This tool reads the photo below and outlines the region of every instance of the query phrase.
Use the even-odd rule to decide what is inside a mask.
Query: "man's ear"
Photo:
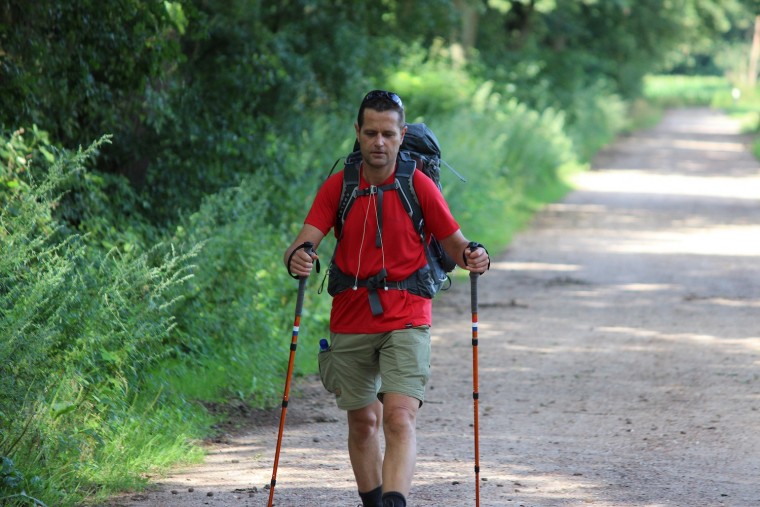
[[[357,141],[360,135],[360,132],[361,130],[358,124],[359,123],[354,123],[355,131],[357,139]]]
[[[407,126],[405,125],[401,130],[401,140],[402,142],[404,137],[407,130]]]

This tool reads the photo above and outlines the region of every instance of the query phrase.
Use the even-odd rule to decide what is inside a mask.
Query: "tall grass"
[[[259,407],[273,404],[281,387],[279,380],[284,372],[290,339],[289,329],[294,315],[286,310],[294,308],[297,283],[288,276],[282,261],[282,253],[296,234],[287,221],[305,208],[299,202],[297,180],[261,171],[257,176],[246,180],[241,185],[209,197],[197,212],[190,216],[177,231],[177,238],[190,244],[202,242],[204,247],[197,260],[198,267],[186,290],[186,296],[177,309],[179,346],[190,351],[185,362],[173,364],[179,373],[174,378],[178,384],[188,388],[190,396],[208,400],[239,398]],[[304,308],[304,328],[301,351],[297,356],[298,371],[314,372],[316,354],[309,354],[310,349],[316,352],[318,340],[327,334],[328,296],[319,297],[314,290],[319,274],[311,278]],[[204,382],[195,382],[192,378],[203,378]],[[283,209],[291,203],[292,209]]]
[[[130,461],[125,458],[143,450],[129,447],[114,455],[113,442],[124,433],[124,421],[134,416],[135,402],[145,385],[143,372],[166,357],[165,341],[171,336],[175,324],[171,309],[176,300],[175,288],[184,284],[191,275],[194,248],[180,255],[169,246],[158,245],[146,251],[129,254],[116,250],[104,251],[91,247],[84,236],[68,234],[55,213],[73,179],[82,181],[87,162],[96,155],[105,138],[86,149],[58,155],[46,171],[22,163],[26,176],[15,178],[21,168],[5,165],[6,180],[25,181],[4,193],[0,217],[0,391],[0,454],[3,464],[0,480],[0,498],[13,499],[11,503],[25,502],[24,492],[55,505],[75,504],[94,486],[93,481],[111,466],[121,467]],[[160,411],[151,411],[142,418],[142,432]]]
[[[506,99],[493,92],[491,84],[485,83],[475,94],[470,105],[442,121],[430,122],[441,142],[444,159],[469,180],[464,184],[443,168],[442,179],[447,200],[465,235],[485,244],[495,253],[507,245],[512,237],[543,204],[561,197],[568,189],[564,182],[565,176],[584,167],[574,149],[573,140],[565,133],[564,113],[550,109],[540,112],[534,111],[512,99]]]

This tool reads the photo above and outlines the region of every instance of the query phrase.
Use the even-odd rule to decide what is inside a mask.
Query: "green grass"
[[[644,78],[644,95],[646,99],[663,107],[710,106],[717,102],[724,101],[726,97],[730,98],[733,87],[729,81],[722,77],[710,76],[649,75]]]
[[[206,429],[216,422],[201,405],[189,402],[180,397],[167,396],[163,393],[148,392],[137,397],[133,405],[121,421],[113,425],[113,429],[96,459],[98,466],[92,468],[87,479],[94,486],[93,491],[100,492],[92,498],[104,497],[112,491],[128,490],[143,487],[147,482],[147,477],[162,474],[178,464],[188,464],[201,462],[205,454],[197,444],[206,434]]]

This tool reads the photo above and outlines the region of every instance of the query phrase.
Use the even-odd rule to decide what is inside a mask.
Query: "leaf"
[[[119,362],[119,358],[117,354],[114,353],[101,348],[100,352],[103,360],[108,362],[115,363]]]
[[[70,402],[59,402],[52,405],[52,414],[54,420],[61,416],[73,411],[77,408],[77,404]]]

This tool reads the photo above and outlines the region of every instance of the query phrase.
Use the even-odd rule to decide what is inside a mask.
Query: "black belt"
[[[333,296],[338,293],[348,288],[357,289],[355,288],[363,287],[368,289],[368,297],[370,306],[373,316],[381,315],[384,311],[378,294],[378,289],[387,290],[407,290],[409,286],[409,279],[401,281],[391,281],[387,280],[387,272],[384,267],[379,273],[366,279],[357,279],[340,271],[334,264],[330,269],[330,282],[328,285],[328,290]]]

